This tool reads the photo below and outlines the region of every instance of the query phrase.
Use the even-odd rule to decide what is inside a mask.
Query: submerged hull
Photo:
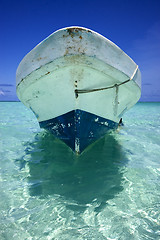
[[[24,58],[20,64],[17,71],[17,94],[20,100],[35,113],[41,127],[48,130],[68,145],[75,152],[80,153],[89,145],[96,140],[102,137],[111,129],[117,128],[119,121],[123,114],[139,100],[141,91],[140,86],[141,77],[138,67],[121,49],[104,37],[88,29],[77,27],[70,27],[58,31],[54,33],[37,46],[28,54]]]
[[[106,134],[109,130],[114,129],[118,126],[118,124],[108,119],[103,118],[87,112],[77,109],[52,119],[45,121],[40,122],[40,127],[50,131],[55,136],[64,142],[73,150],[78,153],[80,153],[88,146],[92,143]]]

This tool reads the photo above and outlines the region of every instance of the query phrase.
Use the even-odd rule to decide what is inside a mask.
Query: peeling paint
[[[89,138],[93,138],[94,135],[92,131],[89,133]]]
[[[75,151],[76,153],[80,153],[80,142],[78,138],[75,138]]]
[[[51,128],[54,130],[58,130],[59,126],[58,128],[58,125],[56,125]]]
[[[62,128],[65,128],[66,127],[63,123],[61,124]]]

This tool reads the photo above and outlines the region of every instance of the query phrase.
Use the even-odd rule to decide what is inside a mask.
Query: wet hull
[[[67,144],[74,152],[79,153],[80,153],[91,144],[97,140],[102,137],[110,130],[114,129],[118,127],[118,124],[108,119],[106,119],[82,110],[77,109],[52,119],[45,121],[40,122],[40,127],[45,129],[52,133],[53,135],[61,140]]]

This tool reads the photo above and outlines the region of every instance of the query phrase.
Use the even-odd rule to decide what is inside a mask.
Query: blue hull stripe
[[[76,151],[77,143],[79,146],[79,152],[82,152],[85,148],[98,139],[104,136],[109,130],[114,129],[118,127],[118,123],[112,121],[98,116],[85,111],[84,111],[77,109],[78,110],[74,110],[62,115],[55,118],[40,122],[39,123],[40,127],[50,131],[54,136],[60,139],[64,142],[74,151]]]

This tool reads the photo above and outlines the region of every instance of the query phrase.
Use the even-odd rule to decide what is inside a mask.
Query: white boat
[[[106,134],[109,130],[117,128],[122,115],[129,109],[139,100],[141,93],[141,76],[140,71],[136,63],[117,46],[111,41],[99,34],[89,29],[75,26],[77,27],[69,27],[61,29],[55,32],[39,44],[23,58],[17,69],[16,80],[17,94],[20,100],[29,108],[33,111],[38,120],[40,127],[49,130],[55,136],[64,142],[75,152],[80,153],[89,145]]]

